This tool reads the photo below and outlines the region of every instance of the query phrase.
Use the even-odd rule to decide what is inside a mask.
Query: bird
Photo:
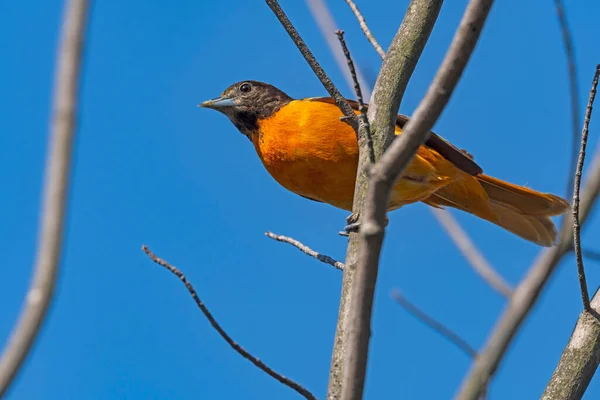
[[[255,80],[247,80],[235,83],[226,88],[220,96],[200,103],[200,107],[216,110],[225,115],[252,144],[265,169],[284,188],[307,199],[328,204],[351,212],[359,157],[359,150],[355,130],[343,120],[343,114],[332,97],[314,97],[295,99],[273,85]],[[569,202],[554,194],[540,192],[487,175],[466,150],[462,150],[431,131],[429,137],[417,152],[393,187],[388,207],[388,212],[412,203],[421,202],[436,208],[454,208],[490,222],[528,241],[544,247],[555,246],[559,241],[556,228],[550,217],[564,214],[570,207]],[[399,136],[410,117],[398,114],[394,133]],[[347,100],[357,115],[361,112],[357,101]]]

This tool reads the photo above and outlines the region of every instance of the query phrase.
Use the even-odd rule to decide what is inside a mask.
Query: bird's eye
[[[249,93],[252,87],[249,83],[244,83],[240,86],[239,90],[243,93]]]

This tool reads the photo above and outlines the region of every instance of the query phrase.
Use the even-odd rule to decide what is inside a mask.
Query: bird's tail
[[[571,206],[566,200],[556,195],[538,192],[525,187],[512,184],[487,175],[482,174],[475,177],[467,177],[468,180],[474,180],[466,185],[451,184],[437,191],[426,203],[435,206],[448,206],[466,211],[489,221],[527,240],[542,246],[548,247],[557,244],[558,238],[556,228],[550,217],[562,214]],[[484,200],[473,204],[472,198]]]

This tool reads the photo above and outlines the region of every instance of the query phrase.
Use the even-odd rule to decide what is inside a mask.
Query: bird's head
[[[235,83],[230,86],[217,98],[205,101],[199,105],[200,107],[209,108],[219,111],[226,115],[238,129],[238,130],[249,138],[259,130],[258,122],[271,116],[282,107],[293,100],[290,96],[273,86],[259,81],[248,80]]]

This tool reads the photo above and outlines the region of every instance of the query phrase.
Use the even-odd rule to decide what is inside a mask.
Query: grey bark
[[[600,313],[600,290],[597,290],[591,302],[592,312],[582,311],[567,345],[563,352],[556,368],[542,396],[541,400],[574,400],[582,398],[600,362],[600,322],[598,313]]]
[[[375,160],[379,158],[393,138],[394,133],[393,129],[401,100],[409,80],[428,39],[442,4],[442,0],[412,0],[400,27],[391,44],[376,82],[370,102],[369,115]],[[349,316],[349,301],[352,296],[358,252],[358,234],[350,234],[346,257],[339,311],[330,372],[327,399],[332,400],[342,398],[343,367],[346,362],[346,350],[349,332],[347,328]],[[367,137],[359,137],[360,157],[354,196],[353,212],[360,214],[363,207],[368,182],[367,169],[370,165],[369,153],[367,149]],[[362,377],[350,383],[357,398],[361,398],[364,384],[364,373],[359,373]]]

